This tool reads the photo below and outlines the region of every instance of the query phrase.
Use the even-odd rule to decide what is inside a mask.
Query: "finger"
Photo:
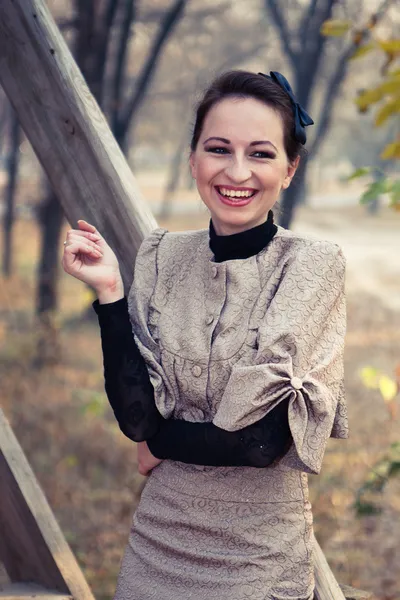
[[[72,229],[67,232],[66,236],[67,240],[70,236],[75,235],[83,237],[90,239],[94,241],[98,241],[102,239],[99,233],[94,233],[86,231],[80,230]]]
[[[75,254],[81,253],[85,255],[89,255],[95,258],[99,258],[103,256],[103,253],[92,246],[84,242],[79,240],[80,241],[75,241],[65,246],[64,255],[68,258],[72,258]]]
[[[88,247],[99,252],[103,257],[103,251],[101,247],[96,243],[90,241],[85,238],[74,237],[70,237],[66,243],[64,245],[65,249],[66,249],[70,247],[74,244],[83,244]]]
[[[103,253],[101,246],[97,243],[88,239],[87,237],[81,236],[74,234],[70,234],[67,240],[67,244],[65,244],[65,247],[69,246],[73,243],[83,243],[97,250],[102,253]]]
[[[93,225],[82,219],[81,219],[77,221],[77,222],[79,229],[87,231],[93,233],[98,233],[96,229]]]

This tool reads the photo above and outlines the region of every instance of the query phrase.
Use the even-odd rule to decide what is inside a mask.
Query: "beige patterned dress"
[[[128,298],[135,339],[147,364],[161,415],[196,422],[212,421],[217,426],[233,432],[257,421],[282,400],[289,397],[289,421],[293,442],[288,454],[268,468],[197,466],[166,460],[150,474],[134,517],[132,528],[119,575],[115,600],[310,600],[313,596],[313,522],[308,493],[308,473],[319,474],[328,438],[348,438],[348,426],[343,384],[343,351],[346,322],[344,287],[345,259],[337,244],[308,238],[280,228],[268,246],[252,257],[216,263],[209,247],[209,230],[172,233],[157,228],[143,241],[136,260],[134,282]]]

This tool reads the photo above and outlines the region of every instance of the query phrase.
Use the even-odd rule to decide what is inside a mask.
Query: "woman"
[[[312,600],[314,585],[312,557],[312,516],[308,493],[308,473],[319,474],[328,437],[345,438],[349,435],[343,387],[343,349],[346,324],[344,290],[345,259],[337,244],[309,239],[274,225],[272,210],[281,191],[289,186],[299,164],[301,149],[306,140],[304,127],[313,122],[297,102],[284,76],[273,71],[270,76],[234,70],[214,80],[198,107],[191,147],[190,165],[200,195],[211,214],[209,230],[172,233],[158,228],[143,240],[136,259],[134,281],[126,300],[115,255],[94,227],[80,220],[79,229],[68,232],[63,260],[64,270],[93,286],[99,298],[94,304],[101,328],[106,391],[122,431],[138,443],[140,472],[150,474],[137,509],[117,585],[115,600],[245,600]]]

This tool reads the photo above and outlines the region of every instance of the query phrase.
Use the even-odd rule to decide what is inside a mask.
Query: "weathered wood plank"
[[[51,590],[56,590],[65,596],[71,595],[77,600],[95,600],[73,555],[58,525],[43,493],[16,438],[0,408],[0,527],[1,531],[0,542],[0,559],[3,563],[10,579],[14,583],[33,582]]]
[[[0,589],[0,600],[27,600],[31,599],[38,600],[73,600],[72,596],[62,594],[52,591],[47,590],[40,586],[33,584],[11,584]]]
[[[0,600],[28,600],[30,599],[35,600],[74,600],[72,596],[59,595],[53,594],[29,593],[21,595],[17,594],[16,595],[11,591],[10,593],[4,594],[0,591]]]
[[[314,543],[314,549],[313,547],[314,559],[315,589],[314,596],[315,600],[345,600],[345,597],[333,573],[317,540],[313,535]]]
[[[344,584],[340,584],[340,588],[345,596],[346,600],[370,600],[373,598],[373,594],[369,592],[352,587]]]
[[[0,81],[17,114],[21,124],[54,188],[70,223],[75,227],[77,219],[84,218],[96,225],[101,232],[107,232],[107,240],[117,253],[126,288],[131,284],[135,254],[144,235],[157,226],[155,219],[141,196],[137,183],[105,120],[104,116],[90,92],[48,9],[44,0],[0,0]]]

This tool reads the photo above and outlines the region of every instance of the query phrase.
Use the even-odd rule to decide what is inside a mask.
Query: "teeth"
[[[254,192],[248,191],[239,191],[231,190],[221,187],[219,188],[218,188],[221,195],[232,198],[244,198],[242,197],[248,198],[252,196]]]

